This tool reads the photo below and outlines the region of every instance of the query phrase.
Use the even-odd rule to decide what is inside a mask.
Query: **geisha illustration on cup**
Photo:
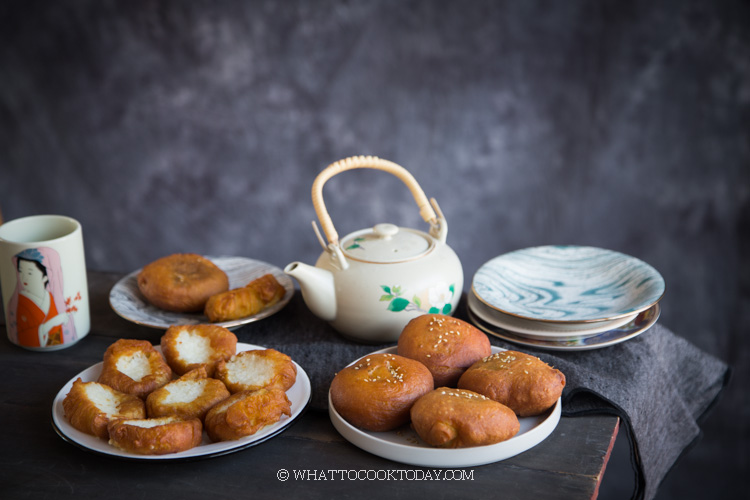
[[[59,256],[56,250],[48,247],[27,248],[12,257],[17,276],[16,288],[7,305],[8,321],[7,329],[11,340],[24,347],[50,347],[73,342],[77,339],[73,314],[77,307],[72,303],[75,298],[65,298],[63,291],[63,276]]]

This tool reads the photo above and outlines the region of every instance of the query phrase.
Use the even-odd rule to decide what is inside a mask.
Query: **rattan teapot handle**
[[[337,246],[339,238],[329,214],[326,209],[322,192],[324,184],[332,177],[344,171],[362,168],[370,168],[384,171],[394,175],[404,182],[411,192],[418,206],[421,217],[432,226],[431,233],[436,231],[440,224],[433,206],[439,210],[434,200],[428,200],[423,191],[413,176],[405,169],[396,163],[373,156],[355,156],[340,160],[329,165],[315,179],[312,188],[312,201],[323,231],[329,243]]]

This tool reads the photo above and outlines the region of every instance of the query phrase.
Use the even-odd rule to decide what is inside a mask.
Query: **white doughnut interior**
[[[162,401],[163,404],[169,404],[188,403],[193,401],[202,395],[208,382],[205,378],[201,380],[179,380],[171,383],[164,388],[168,391],[168,395]]]
[[[209,338],[200,335],[191,330],[183,330],[178,335],[176,339],[176,346],[181,358],[188,364],[205,362],[209,361],[212,353],[211,343]]]
[[[117,360],[116,365],[117,370],[126,375],[137,382],[140,381],[151,373],[151,368],[148,360],[144,353],[139,352],[131,355],[120,356]]]

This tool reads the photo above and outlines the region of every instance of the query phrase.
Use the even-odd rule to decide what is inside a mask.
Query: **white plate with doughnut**
[[[424,443],[408,424],[394,431],[378,432],[365,431],[350,424],[337,412],[332,403],[329,390],[328,402],[330,419],[335,428],[347,441],[368,452],[383,458],[410,465],[426,467],[472,467],[492,463],[510,458],[532,448],[546,439],[556,429],[561,413],[561,399],[553,407],[539,416],[519,418],[520,430],[513,438],[496,444],[474,447],[451,449],[436,448]],[[397,347],[390,347],[369,354],[386,353],[397,354]],[[493,346],[492,353],[500,352],[505,349]]]
[[[110,292],[110,305],[117,314],[127,320],[142,326],[160,329],[166,329],[173,325],[211,323],[203,313],[178,313],[160,309],[149,303],[141,293],[138,286],[137,278],[141,268],[125,276],[115,284]],[[261,311],[257,314],[232,321],[213,323],[231,329],[271,316],[282,309],[291,299],[294,293],[294,284],[290,277],[277,267],[261,261],[242,257],[222,256],[205,256],[227,274],[230,289],[239,288],[266,274],[272,274],[285,290],[285,295],[278,303]]]
[[[182,452],[165,455],[141,455],[126,452],[108,444],[108,442],[80,431],[71,426],[65,416],[62,402],[71,389],[74,381],[80,377],[84,382],[96,381],[101,373],[103,363],[99,362],[76,375],[65,384],[55,397],[52,407],[52,419],[54,429],[65,441],[92,452],[118,458],[134,460],[192,460],[219,456],[239,451],[259,444],[282,432],[304,412],[311,399],[311,385],[309,377],[299,364],[295,363],[297,371],[297,377],[295,383],[286,393],[291,403],[291,417],[283,416],[279,421],[260,430],[254,434],[235,441],[211,442],[204,431],[203,442],[199,446]],[[237,343],[237,352],[266,348],[243,343]],[[160,351],[159,346],[154,347]]]

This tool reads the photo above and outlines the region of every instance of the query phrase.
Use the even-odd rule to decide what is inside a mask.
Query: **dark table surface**
[[[429,469],[393,462],[365,452],[343,439],[331,424],[327,412],[312,408],[282,433],[258,445],[229,455],[186,462],[160,461],[130,461],[104,456],[79,448],[58,437],[51,423],[52,400],[63,385],[79,372],[100,361],[106,348],[117,338],[144,338],[158,343],[160,332],[132,324],[113,313],[108,302],[109,289],[122,275],[115,273],[89,272],[89,281],[92,327],[89,335],[70,348],[46,353],[30,352],[9,343],[3,325],[0,343],[0,362],[6,376],[0,386],[0,413],[4,437],[0,484],[3,498],[60,498],[65,497],[158,498],[164,495],[179,498],[233,497],[274,498],[345,498],[354,497],[413,498],[416,492],[431,498],[493,497],[547,499],[596,497],[620,424],[616,416],[563,417],[551,435],[536,447],[502,462],[432,474]],[[286,481],[281,480],[284,470],[291,475]]]

